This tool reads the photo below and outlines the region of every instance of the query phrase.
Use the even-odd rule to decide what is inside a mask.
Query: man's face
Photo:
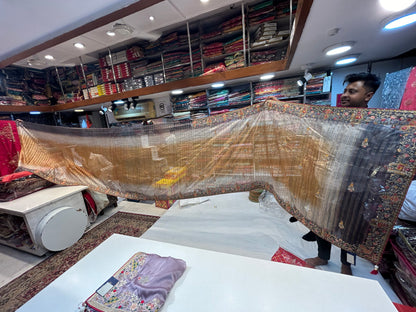
[[[374,92],[367,90],[364,86],[364,81],[357,81],[347,85],[341,97],[341,107],[359,107],[366,108],[368,102],[371,98],[373,96]]]

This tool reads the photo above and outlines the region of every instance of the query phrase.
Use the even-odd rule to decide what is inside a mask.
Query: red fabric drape
[[[1,176],[13,173],[16,169],[18,165],[19,153],[20,153],[21,147],[16,125],[14,121],[0,120],[0,176]]]

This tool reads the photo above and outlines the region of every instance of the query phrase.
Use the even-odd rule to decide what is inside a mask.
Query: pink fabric
[[[416,67],[413,67],[408,78],[403,96],[401,101],[400,108],[402,110],[416,110]]]
[[[15,122],[14,121],[0,120],[0,176],[1,176],[13,173],[17,168],[19,155],[21,148],[20,142]]]

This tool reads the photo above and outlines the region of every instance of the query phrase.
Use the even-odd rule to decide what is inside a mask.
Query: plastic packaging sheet
[[[57,127],[17,122],[22,148],[18,165],[23,169],[31,171],[55,183],[85,185],[93,190],[132,199],[179,199],[264,188],[272,193],[282,207],[317,234],[338,246],[376,263],[380,258],[415,171],[416,123],[413,111],[342,108],[307,105],[275,101],[261,103],[220,115],[196,120],[191,123],[170,123],[144,126],[139,128],[81,129]]]

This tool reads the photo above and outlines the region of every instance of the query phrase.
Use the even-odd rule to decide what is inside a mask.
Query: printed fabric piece
[[[22,122],[17,123],[22,149],[19,161],[19,169],[30,171],[56,184],[69,185],[85,185],[91,190],[115,196],[139,200],[171,200],[261,189],[269,191],[283,208],[319,236],[337,246],[375,263],[380,259],[416,169],[416,118],[414,111],[332,107],[300,104],[268,100],[264,102],[218,115],[197,119],[187,123],[177,121],[134,128],[95,128],[85,129],[58,127]]]
[[[405,89],[408,78],[412,68],[411,67],[395,72],[391,73],[387,73],[384,82],[382,93],[382,101],[380,106],[374,106],[380,108],[395,109],[399,109]]]
[[[400,109],[407,110],[416,110],[416,67],[413,67],[413,68],[410,73],[407,81],[405,89],[400,106]]]
[[[279,248],[273,256],[272,255],[271,261],[278,262],[295,265],[304,267],[308,267],[308,266],[304,260],[298,257],[286,250],[280,247]]]
[[[183,260],[170,257],[162,257],[158,255],[138,252],[105,283],[89,298],[86,301],[86,307],[85,311],[91,312],[96,311],[111,312],[115,311],[120,312],[126,311],[149,312],[154,312],[159,311],[165,302],[168,295],[175,283],[182,275],[186,268],[186,264]]]

